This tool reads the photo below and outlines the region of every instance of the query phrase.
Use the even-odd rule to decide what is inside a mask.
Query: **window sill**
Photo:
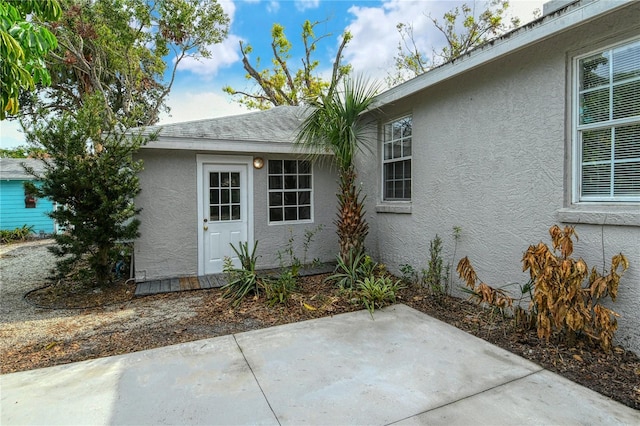
[[[315,220],[297,220],[295,221],[276,221],[268,222],[268,226],[276,226],[289,225],[293,226],[294,225],[298,225],[313,224]]]
[[[412,205],[409,203],[405,203],[401,204],[376,204],[376,213],[383,213],[404,214],[412,214]]]
[[[640,205],[635,205],[626,206],[610,206],[602,205],[596,206],[576,205],[558,210],[557,215],[559,221],[566,223],[603,225],[622,226],[636,226],[640,227]]]

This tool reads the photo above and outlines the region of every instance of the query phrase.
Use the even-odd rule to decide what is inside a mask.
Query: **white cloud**
[[[179,71],[188,71],[205,77],[209,80],[216,76],[220,69],[227,67],[240,60],[239,47],[238,43],[241,38],[230,33],[227,38],[220,43],[207,46],[211,54],[211,58],[191,57],[187,57],[183,59],[179,66]],[[236,7],[234,2],[230,0],[223,0],[218,1],[229,18],[231,26],[235,16]]]
[[[187,57],[183,59],[179,66],[179,70],[184,71],[189,71],[199,75],[207,77],[208,80],[216,76],[220,69],[230,66],[241,59],[240,54],[239,42],[241,38],[235,35],[230,35],[221,43],[213,45],[208,47],[211,53],[211,58],[201,58]]]
[[[280,2],[276,0],[273,0],[269,2],[267,6],[267,11],[270,13],[276,13],[279,11],[280,7]]]
[[[14,148],[20,145],[25,145],[26,143],[25,136],[19,123],[17,120],[3,120],[0,124],[0,147],[4,149]]]
[[[159,124],[165,124],[203,119],[222,116],[235,115],[247,112],[247,110],[238,104],[230,101],[226,95],[211,91],[208,92],[196,91],[192,89],[187,90],[173,89],[166,103],[171,107],[171,117],[165,113],[161,114]]]
[[[305,10],[318,8],[320,4],[320,0],[295,0],[295,6],[298,11],[305,11]]]
[[[399,22],[413,25],[415,41],[419,49],[430,57],[433,50],[438,50],[444,46],[445,40],[443,36],[434,26],[428,15],[440,21],[444,13],[465,2],[463,1],[419,1],[387,0],[379,7],[361,7],[356,4],[348,10],[354,17],[347,28],[353,35],[353,39],[345,50],[345,62],[352,64],[355,72],[365,73],[373,78],[383,80],[393,68],[393,59],[396,53],[400,37],[396,27]],[[510,3],[511,14],[520,17],[523,24],[533,19],[532,11],[537,8],[541,8],[544,1],[523,1],[515,0]]]

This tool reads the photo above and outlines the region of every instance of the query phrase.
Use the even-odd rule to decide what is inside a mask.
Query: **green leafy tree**
[[[510,2],[503,0],[491,0],[485,5],[486,9],[476,16],[476,1],[470,6],[466,3],[445,13],[442,22],[428,15],[436,29],[445,36],[446,44],[440,51],[434,51],[431,57],[417,45],[413,25],[409,23],[399,23],[396,27],[400,36],[396,56],[394,57],[395,65],[393,73],[389,74],[386,80],[389,85],[393,86],[424,73],[431,69],[462,55],[494,38],[499,36],[519,26],[519,18],[507,19],[507,13]]]
[[[286,36],[282,25],[275,23],[271,31],[273,57],[271,61],[273,66],[259,71],[261,59],[257,57],[255,66],[250,63],[249,56],[253,50],[250,44],[245,46],[240,40],[240,48],[244,68],[247,72],[246,79],[252,81],[257,84],[257,88],[252,92],[240,91],[227,86],[223,90],[231,95],[239,96],[236,100],[240,103],[252,109],[265,109],[280,105],[301,105],[316,101],[325,95],[332,93],[340,80],[350,72],[350,66],[341,64],[343,50],[353,36],[348,32],[342,34],[341,42],[333,63],[331,80],[327,81],[315,74],[320,62],[312,57],[319,42],[332,34],[316,36],[314,30],[321,21],[311,22],[307,20],[302,26],[301,36],[304,47],[304,55],[302,59],[302,67],[294,71],[289,66],[292,44]]]
[[[365,218],[363,205],[364,199],[356,182],[357,175],[354,164],[354,158],[357,152],[362,150],[366,127],[362,123],[360,115],[370,107],[379,87],[361,78],[348,78],[343,81],[342,90],[336,90],[325,96],[313,106],[309,115],[303,123],[297,137],[297,143],[311,147],[320,152],[333,152],[337,165],[339,178],[338,205],[338,216],[335,222],[339,239],[340,258],[348,264],[354,253],[364,252],[364,242],[368,232],[368,225]]]
[[[27,127],[45,116],[74,112],[80,109],[88,95],[96,93],[102,97],[107,113],[105,118],[111,125],[116,122],[125,126],[140,126],[157,123],[160,112],[167,110],[165,102],[174,82],[177,69],[186,57],[207,58],[211,56],[211,46],[222,41],[227,35],[229,21],[220,4],[214,1],[186,0],[61,0],[63,12],[61,20],[50,27],[58,40],[58,48],[51,51],[47,57],[53,83],[30,99],[25,123]]]
[[[22,90],[33,91],[37,84],[48,85],[51,81],[44,59],[48,51],[57,47],[57,42],[54,36],[47,28],[32,21],[31,18],[41,20],[55,21],[61,17],[61,8],[56,0],[0,0],[0,85],[1,89],[0,106],[0,120],[5,120],[8,114],[16,115],[20,108],[19,97]]]
[[[51,28],[58,40],[58,47],[47,56],[53,83],[29,99],[21,120],[30,142],[45,149],[50,157],[44,159],[46,172],[36,177],[42,182],[36,193],[55,202],[62,207],[50,214],[67,231],[55,237],[57,244],[53,251],[62,258],[58,263],[58,274],[65,275],[86,261],[89,267],[80,269],[94,282],[103,285],[111,280],[118,241],[134,239],[137,235],[138,223],[133,199],[140,190],[137,174],[143,165],[133,157],[145,140],[124,134],[127,128],[156,123],[173,83],[177,67],[187,56],[210,57],[210,45],[221,41],[227,35],[228,19],[220,5],[214,1],[186,0],[62,0],[63,18]]]
[[[77,278],[100,285],[108,284],[113,278],[112,270],[118,255],[118,242],[132,240],[138,236],[139,220],[135,218],[139,210],[133,205],[133,199],[140,190],[137,173],[142,169],[142,161],[133,159],[133,155],[145,141],[139,137],[130,138],[119,132],[109,132],[102,135],[99,148],[93,148],[92,139],[102,126],[104,111],[100,98],[96,96],[93,100],[87,100],[83,109],[75,115],[65,114],[51,121],[38,124],[29,135],[46,148],[48,155],[44,160],[45,171],[38,175],[33,169],[27,169],[42,185],[29,185],[28,190],[42,198],[48,198],[61,207],[48,214],[68,232],[53,235],[57,244],[50,249],[60,259],[57,263],[58,276],[62,278],[75,271],[79,265],[82,272]]]
[[[47,153],[43,148],[39,148],[27,145],[21,145],[14,148],[4,149],[0,149],[0,157],[7,158],[30,158],[28,157],[36,158],[41,157]]]

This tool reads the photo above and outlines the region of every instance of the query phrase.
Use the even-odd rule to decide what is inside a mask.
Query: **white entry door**
[[[203,270],[204,274],[211,274],[223,272],[223,259],[228,256],[233,259],[235,266],[241,266],[236,254],[231,247],[232,243],[237,249],[240,244],[248,241],[249,232],[248,189],[248,164],[203,164],[202,199],[201,205],[203,209],[200,216],[201,222],[202,252]]]

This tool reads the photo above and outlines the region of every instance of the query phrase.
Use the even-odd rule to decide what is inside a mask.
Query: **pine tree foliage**
[[[133,199],[141,191],[137,174],[142,168],[142,161],[134,159],[134,153],[144,144],[144,139],[139,137],[132,138],[116,132],[103,134],[98,145],[93,139],[103,120],[95,109],[86,108],[75,116],[65,115],[37,126],[31,134],[46,150],[48,156],[43,159],[45,170],[40,176],[32,170],[27,170],[41,183],[37,187],[33,184],[30,189],[39,197],[51,199],[59,207],[49,214],[66,232],[54,235],[57,244],[50,249],[59,258],[57,269],[60,279],[80,267],[84,275],[76,277],[102,286],[113,279],[112,271],[118,255],[117,251],[119,243],[134,240],[138,235],[139,221],[136,217],[140,210],[134,206]]]

